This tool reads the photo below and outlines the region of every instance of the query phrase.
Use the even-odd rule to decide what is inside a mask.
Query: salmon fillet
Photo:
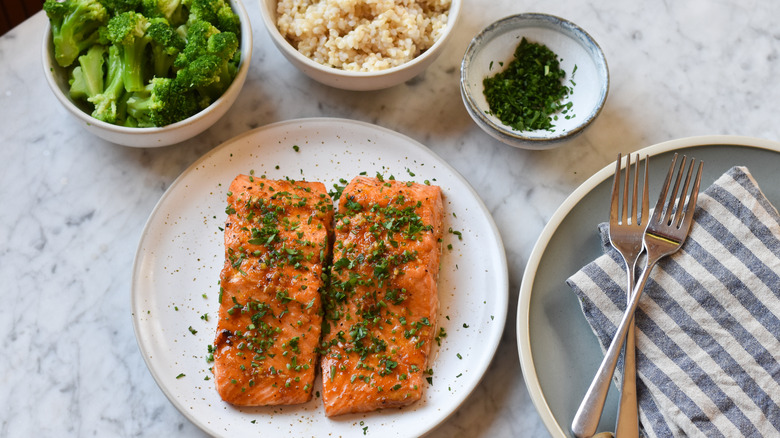
[[[437,284],[441,246],[443,206],[440,187],[358,176],[346,186],[339,201],[339,208],[336,218],[330,285],[322,296],[325,309],[321,361],[325,414],[331,416],[409,405],[421,398],[431,345],[434,337],[438,307]]]
[[[333,206],[323,184],[314,182],[274,181],[239,174],[230,185],[227,200],[227,218],[224,231],[225,263],[220,275],[219,317],[213,349],[214,359],[213,371],[216,387],[222,399],[235,405],[246,406],[297,404],[310,400],[317,362],[317,347],[320,339],[322,315],[320,290],[323,286],[323,265],[329,254],[329,234],[332,230]]]

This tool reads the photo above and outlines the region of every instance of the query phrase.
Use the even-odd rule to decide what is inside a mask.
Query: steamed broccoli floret
[[[189,10],[189,21],[191,22],[200,20],[201,21],[206,21],[212,24],[216,24],[216,12],[220,5],[221,0],[182,0],[184,4]]]
[[[149,20],[141,14],[136,12],[126,12],[115,16],[110,19],[107,26],[108,30],[107,36],[110,41],[119,48],[123,64],[123,79],[125,89],[130,92],[143,90],[146,84],[145,75],[145,69],[147,62],[146,49],[151,39],[147,35],[147,30],[150,25]]]
[[[185,43],[184,39],[173,29],[163,17],[151,19],[147,34],[152,42],[151,46],[152,50],[152,70],[155,77],[168,77],[171,69],[178,54],[184,49]]]
[[[169,22],[172,27],[177,27],[183,24],[187,21],[188,15],[183,5],[181,0],[142,0],[142,8],[141,12],[148,18],[164,18]]]
[[[241,35],[240,30],[240,19],[227,2],[223,2],[223,4],[217,12],[217,22],[216,27],[224,32],[233,32],[237,37]]]
[[[164,78],[153,78],[150,84],[141,92],[134,93],[127,101],[127,107],[128,121],[140,127],[163,126],[183,120],[196,113],[200,110],[196,94],[176,79]]]
[[[126,12],[137,11],[141,4],[141,0],[99,0],[108,11],[111,16]]]
[[[239,52],[239,42],[236,34],[229,32],[223,32],[209,37],[207,48],[209,54],[219,57],[220,60],[218,74],[218,80],[214,81],[219,83],[223,93],[231,83],[237,72],[239,58],[235,57]]]
[[[194,21],[186,27],[186,43],[184,48],[175,61],[174,66],[178,69],[185,68],[196,59],[207,52],[208,39],[213,35],[220,33],[218,29],[207,21]]]
[[[69,93],[71,98],[76,99],[82,99],[86,100],[104,92],[104,79],[105,75],[104,71],[105,57],[107,53],[106,47],[101,45],[94,45],[88,49],[87,53],[78,57],[79,65],[74,68],[71,76]]]
[[[110,46],[108,50],[108,63],[107,74],[105,82],[106,86],[102,93],[88,99],[88,101],[94,104],[95,108],[92,114],[94,118],[110,123],[116,123],[119,119],[121,122],[121,97],[125,94],[123,78],[123,65],[118,47],[114,46]]]
[[[224,0],[182,0],[189,9],[189,22],[198,21],[207,21],[221,31],[225,31],[232,32],[239,36],[240,32],[240,22],[239,18],[234,12],[228,2]]]
[[[67,0],[60,2],[53,0],[46,0],[42,6],[50,21],[56,61],[61,66],[66,67],[71,65],[82,52],[98,42],[99,34],[98,29],[106,23],[109,18],[106,8],[96,0]]]
[[[201,104],[210,104],[221,96],[229,86],[236,74],[237,67],[235,63],[235,55],[238,50],[238,41],[236,35],[231,32],[222,32],[211,35],[206,42],[205,51],[188,63],[187,67],[178,71],[177,78],[197,90],[201,97]]]

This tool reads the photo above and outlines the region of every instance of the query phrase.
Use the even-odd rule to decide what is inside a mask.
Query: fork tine
[[[698,193],[700,188],[701,176],[703,166],[703,162],[701,160],[698,167],[694,184],[687,202],[684,209],[681,214],[678,215],[677,224],[676,223],[677,228],[689,228],[693,218],[697,201]],[[686,180],[686,189],[683,193],[687,193],[687,187],[690,180],[694,164],[694,160],[692,160]],[[685,197],[681,195],[680,202],[680,206],[678,209],[682,208],[682,201]]]
[[[633,225],[638,224],[639,209],[637,203],[638,181],[640,159],[638,153],[635,159],[634,168],[633,189],[632,193],[631,214],[632,219],[631,220]]]
[[[643,186],[642,205],[642,212],[641,214],[642,218],[640,223],[647,223],[649,218],[649,189],[648,166],[648,157],[646,154],[645,159]]]
[[[640,162],[643,160],[640,155],[636,153],[635,164],[633,202],[633,209],[634,225],[641,225],[642,223],[646,223],[649,199],[648,186],[648,157],[645,155],[644,162],[644,171],[642,193],[638,195],[639,189]],[[640,197],[641,205],[638,202],[638,196]]]
[[[618,218],[619,192],[619,181],[620,181],[622,157],[621,153],[618,153],[616,163],[616,167],[615,174],[613,178],[613,184],[611,198],[610,218],[610,222],[613,223],[617,222]]]
[[[664,210],[664,218],[663,223],[667,225],[671,225],[672,221],[672,215],[675,211],[674,209],[674,205],[678,195],[683,172],[685,168],[687,157],[684,155],[677,171],[677,178],[675,179],[675,183],[668,199],[665,205]],[[681,197],[685,199],[685,193],[684,190]]]
[[[628,208],[629,190],[631,163],[631,154],[629,153],[626,157],[626,162],[624,179],[623,192],[623,200],[620,220],[623,225],[627,224],[628,220]]]
[[[665,180],[660,193],[656,204],[654,210],[653,215],[651,220],[655,222],[661,222],[661,218],[666,202],[668,191],[672,178],[674,174],[674,170],[677,159],[677,153],[675,153]]]
[[[677,205],[674,226],[679,228],[682,222],[685,212],[682,208],[686,205],[685,202],[687,198],[688,189],[690,182],[694,164],[696,160],[692,159],[688,168],[684,185],[679,197]]]

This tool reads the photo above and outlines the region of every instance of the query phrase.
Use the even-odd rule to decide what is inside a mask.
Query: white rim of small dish
[[[607,61],[603,51],[598,43],[582,28],[570,21],[554,15],[539,13],[524,13],[506,17],[491,24],[484,29],[472,39],[467,48],[461,63],[460,89],[468,111],[472,116],[491,128],[496,138],[509,144],[520,142],[530,144],[532,148],[545,149],[541,144],[558,143],[572,138],[578,135],[595,120],[602,110],[608,96],[610,80]],[[547,27],[569,35],[578,40],[587,44],[583,45],[594,59],[597,67],[601,67],[599,75],[604,77],[605,81],[601,95],[595,109],[585,117],[584,121],[576,127],[556,135],[543,138],[528,136],[505,125],[497,123],[480,111],[467,83],[468,79],[466,73],[481,40],[491,40],[502,33],[501,28],[507,24],[527,23],[535,22],[542,23]]]
[[[48,18],[42,42],[42,61],[45,77],[56,98],[72,113],[88,125],[92,125],[121,134],[133,134],[150,135],[177,130],[195,124],[203,118],[207,117],[207,108],[184,120],[161,127],[128,127],[109,123],[92,117],[73,102],[69,98],[60,88],[53,74],[50,70],[61,69],[59,65],[51,59],[49,55],[52,42],[51,27]],[[236,76],[226,91],[215,101],[211,103],[210,107],[219,105],[234,88],[243,86],[243,80],[237,80],[247,75],[251,61],[253,45],[251,22],[241,0],[229,0],[235,8],[235,13],[240,16],[241,30],[240,49],[242,56]]]
[[[274,20],[277,12],[273,11],[273,19],[266,10],[265,5],[265,0],[260,0],[261,15],[267,31],[276,44],[284,45],[290,48],[288,54],[307,67],[312,69],[329,73],[336,73],[346,78],[373,78],[387,76],[392,74],[400,70],[408,68],[423,62],[434,53],[437,48],[446,42],[444,41],[452,34],[452,30],[455,25],[460,14],[462,0],[453,0],[448,13],[448,19],[446,28],[438,40],[429,48],[413,59],[402,64],[388,69],[372,72],[356,72],[328,66],[321,64],[302,54],[288,41],[281,34]]]
[[[524,380],[533,403],[548,431],[555,437],[567,437],[568,435],[557,422],[543,394],[531,353],[529,318],[530,302],[537,269],[551,239],[564,219],[581,200],[596,187],[614,174],[614,163],[610,163],[586,180],[565,199],[552,216],[537,240],[527,263],[521,282],[518,303],[516,328],[519,356]],[[768,140],[744,136],[719,135],[687,137],[664,142],[646,147],[636,152],[638,155],[650,157],[683,148],[710,145],[724,144],[757,148],[780,152],[780,143]]]

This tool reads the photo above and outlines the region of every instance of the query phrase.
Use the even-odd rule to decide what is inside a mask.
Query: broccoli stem
[[[96,96],[104,91],[104,69],[106,50],[105,46],[99,45],[95,45],[90,47],[86,54],[78,58],[79,64],[72,72],[72,79],[70,83],[70,96],[74,99],[87,99]]]
[[[139,38],[133,43],[126,46],[122,46],[122,57],[124,65],[124,70],[123,81],[125,89],[130,92],[140,91],[144,89],[145,85],[144,74],[144,66],[146,62],[145,51],[148,41],[146,38]]]
[[[87,100],[91,102],[95,105],[95,109],[92,114],[94,118],[110,123],[116,123],[118,114],[118,103],[124,92],[123,73],[123,66],[119,52],[119,50],[115,45],[109,48],[107,83],[106,89],[101,93]]]

